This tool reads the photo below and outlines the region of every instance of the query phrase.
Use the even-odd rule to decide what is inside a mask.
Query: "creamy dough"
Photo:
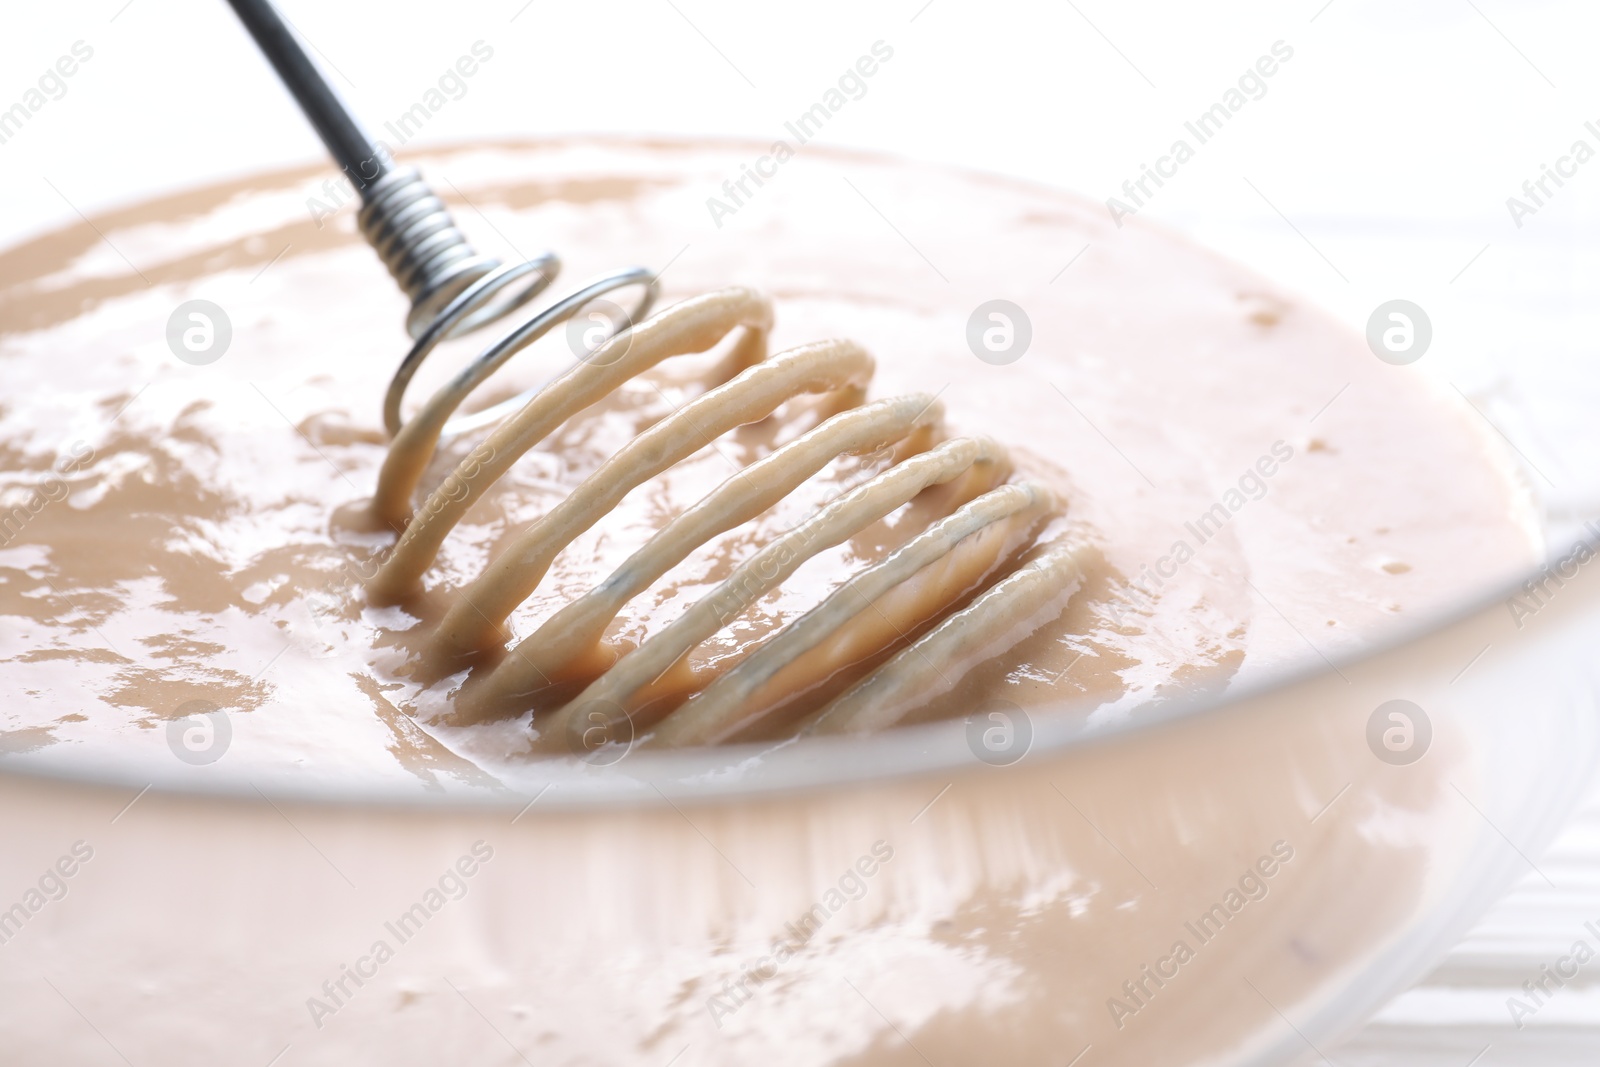
[[[860,706],[917,719],[967,714],[993,700],[1101,717],[1339,650],[1517,569],[1534,556],[1525,505],[1480,432],[1407,370],[1379,364],[1356,338],[1242,271],[1141,224],[1114,230],[1091,205],[1033,186],[811,151],[721,228],[706,219],[702,199],[741,158],[739,146],[581,143],[468,148],[419,161],[430,175],[451,180],[519,249],[555,246],[569,266],[555,289],[628,262],[665,264],[662,306],[738,283],[773,295],[772,351],[846,338],[876,360],[871,397],[937,396],[952,436],[991,437],[1006,445],[1016,480],[1044,485],[1065,506],[1042,540],[1072,538],[1096,550],[1069,603],[978,649],[944,633],[949,688],[866,693]],[[0,256],[0,355],[11,383],[0,429],[5,510],[15,518],[0,551],[1,675],[17,698],[0,713],[6,747],[60,760],[64,751],[162,744],[159,727],[205,700],[230,711],[237,736],[229,764],[286,776],[415,774],[431,784],[504,780],[536,749],[528,717],[466,724],[458,713],[472,661],[426,670],[426,642],[460,624],[459,593],[581,482],[646,429],[703,394],[736,346],[654,368],[558,426],[466,506],[417,587],[364,594],[395,536],[380,524],[360,524],[386,455],[379,403],[404,346],[402,304],[347,216],[319,229],[304,206],[321,172],[303,171],[220,187],[112,214],[98,224],[136,271],[83,226],[47,236]],[[512,638],[537,633],[715,485],[816,425],[803,400],[773,418],[729,433],[629,493],[550,562],[547,577],[506,619]],[[897,457],[878,452],[830,464],[749,524],[712,539],[625,608],[603,636],[612,649],[636,646],[717,587],[739,561]],[[914,501],[809,562],[684,662],[693,687],[745,659],[753,643],[953,509],[949,497]],[[233,320],[230,351],[207,367],[178,363],[162,338],[173,307],[193,297],[218,302]],[[1033,345],[1017,363],[993,367],[966,348],[967,317],[996,295],[1021,304],[1032,321]],[[558,373],[573,357],[555,336],[506,367],[473,401],[488,405]],[[486,439],[451,438],[417,479],[425,494]],[[411,395],[424,398],[490,331],[425,367]],[[726,732],[686,723],[679,741],[719,740]],[[888,228],[843,177],[894,220]]]
[[[855,694],[888,687],[936,693],[954,681],[927,653],[947,633],[977,647],[1020,638],[1061,609],[1093,553],[1080,538],[1042,547],[1023,564],[1030,581],[997,573],[1059,509],[1058,493],[1034,482],[1003,483],[1013,470],[1005,448],[987,437],[941,439],[944,407],[928,393],[863,404],[874,363],[858,345],[827,340],[767,356],[771,301],[749,289],[730,288],[686,300],[606,339],[489,433],[411,515],[410,499],[450,417],[483,375],[475,367],[435,395],[396,436],[369,509],[354,516],[365,529],[392,525],[400,539],[365,590],[369,602],[404,604],[423,590],[422,578],[446,537],[501,476],[563,422],[586,419],[585,408],[671,357],[705,351],[740,331],[727,377],[644,430],[526,530],[457,596],[431,638],[419,673],[434,682],[462,665],[474,668],[454,698],[454,722],[475,722],[532,710],[542,749],[590,755],[606,744],[631,744],[642,729],[657,746],[703,743],[789,728],[797,718],[848,731],[894,724],[885,701],[866,706]],[[815,427],[729,477],[697,501],[680,506],[648,543],[584,595],[503,654],[505,618],[539,586],[563,549],[606,517],[629,492],[733,430],[787,414],[815,393],[829,399]],[[811,517],[745,555],[721,584],[639,645],[605,639],[605,631],[630,601],[704,543],[758,517],[833,460],[889,450],[897,461],[834,498]],[[714,665],[696,664],[694,651],[816,556],[917,500],[931,497],[954,509],[829,592],[816,608],[776,629],[747,634],[737,655]],[[545,328],[542,315],[515,335],[532,339]],[[497,346],[491,361],[501,364],[511,350]],[[981,589],[979,601],[943,617]],[[849,699],[827,700],[854,681]],[[583,685],[570,702],[558,694]],[[940,634],[921,634],[937,621]]]

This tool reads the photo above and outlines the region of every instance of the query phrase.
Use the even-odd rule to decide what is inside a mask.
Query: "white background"
[[[1250,102],[1143,210],[1320,302],[1359,331],[1377,304],[1401,296],[1428,310],[1436,340],[1417,370],[1458,389],[1515,444],[1558,523],[1600,511],[1600,379],[1593,295],[1600,286],[1600,158],[1586,165],[1519,229],[1505,203],[1581,137],[1600,149],[1585,120],[1600,122],[1600,5],[1572,0],[1292,0],[1288,2],[1151,3],[912,0],[762,4],[707,0],[572,3],[514,0],[363,4],[282,0],[282,8],[323,61],[339,91],[375,129],[407,108],[477,39],[495,56],[425,128],[422,141],[597,131],[776,137],[878,39],[896,50],[861,99],[828,123],[823,140],[1035,179],[1105,200],[1156,157],[1279,39],[1294,49],[1262,99]],[[15,137],[0,146],[0,245],[114,205],[267,167],[322,158],[321,147],[221,0],[99,0],[10,6],[0,18],[0,110],[11,106],[79,39],[95,54]],[[1428,985],[1403,999],[1338,1059],[1341,1064],[1465,1064],[1485,1043],[1506,1042],[1503,998],[1461,993],[1465,960],[1517,985],[1580,918],[1600,915],[1600,816],[1578,822],[1544,865],[1566,889],[1554,894],[1532,877]],[[1600,1022],[1600,990],[1569,989],[1547,1044],[1485,1053],[1480,1065],[1593,1062]]]

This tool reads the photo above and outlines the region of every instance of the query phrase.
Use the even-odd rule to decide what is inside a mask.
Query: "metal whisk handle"
[[[383,178],[390,170],[387,158],[381,158],[374,143],[342,102],[301,46],[288,25],[269,0],[229,0],[230,4],[317,132],[333,158],[350,177],[366,200],[369,186]]]
[[[270,0],[228,0],[331,154],[359,191],[363,204],[359,218],[360,228],[412,305],[406,325],[411,337],[420,338],[447,307],[476,285],[470,314],[454,316],[452,333],[463,333],[497,319],[532,298],[553,280],[558,266],[554,256],[542,255],[539,271],[502,271],[502,261],[479,254],[456,225],[443,201],[433,193],[414,168],[393,166],[387,150],[374,143],[330,86]]]

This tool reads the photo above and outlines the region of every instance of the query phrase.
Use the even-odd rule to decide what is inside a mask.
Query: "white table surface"
[[[281,0],[281,7],[337,74],[338,89],[366,116],[397,115],[478,39],[496,50],[463,97],[434,116],[422,141],[599,130],[778,137],[784,119],[807,108],[873,41],[888,41],[896,57],[826,130],[825,141],[1024,176],[1105,199],[1152,160],[1277,40],[1295,50],[1267,87],[1142,210],[1276,279],[1361,329],[1374,306],[1397,296],[1421,303],[1435,324],[1434,349],[1414,370],[1461,390],[1524,456],[1562,544],[1576,518],[1600,513],[1600,355],[1595,353],[1600,257],[1600,159],[1583,168],[1518,228],[1505,201],[1567,150],[1600,115],[1600,67],[1590,55],[1600,32],[1600,5],[1572,0],[1290,0],[1207,4],[934,0],[744,4],[728,0],[636,0],[560,5],[547,0],[397,1],[380,5]],[[322,156],[317,143],[219,0],[90,0],[57,5],[9,5],[0,16],[0,111],[81,40],[94,54],[0,151],[0,245],[154,193]],[[1600,919],[1600,791],[1549,852],[1434,973],[1329,1056],[1341,1066],[1520,1067],[1600,1063],[1600,961],[1590,966],[1517,1031],[1505,1001]]]

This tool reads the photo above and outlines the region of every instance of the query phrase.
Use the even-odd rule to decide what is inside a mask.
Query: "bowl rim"
[[[541,811],[588,811],[675,806],[675,800],[722,803],[852,789],[928,777],[996,773],[1159,732],[1202,716],[1220,714],[1247,703],[1268,702],[1269,713],[1289,713],[1291,702],[1273,698],[1417,646],[1456,627],[1469,626],[1506,606],[1532,582],[1549,575],[1560,561],[1584,548],[1600,557],[1600,533],[1590,533],[1559,555],[1548,553],[1533,568],[1393,628],[1366,647],[1351,647],[1328,656],[1319,650],[1219,692],[1134,704],[1109,722],[1087,724],[1083,714],[1104,702],[1081,698],[1027,713],[1035,734],[1023,757],[1004,768],[980,762],[967,743],[965,718],[909,725],[859,737],[798,737],[779,742],[742,743],[665,752],[642,750],[605,768],[586,768],[581,790],[555,788],[574,779],[540,771],[575,769],[577,758],[533,759],[519,775],[519,787],[426,789],[401,780],[343,785],[327,778],[286,786],[275,782],[264,788],[241,774],[221,779],[167,759],[110,759],[68,764],[37,759],[0,767],[0,781],[93,787],[125,787],[177,797],[289,802],[335,808],[445,812],[527,810],[551,793]]]

